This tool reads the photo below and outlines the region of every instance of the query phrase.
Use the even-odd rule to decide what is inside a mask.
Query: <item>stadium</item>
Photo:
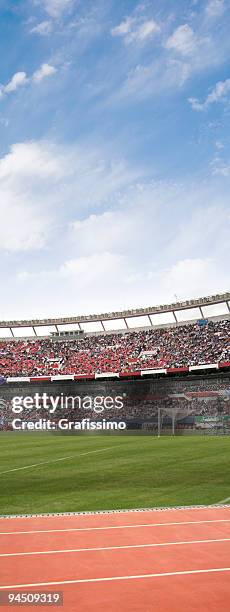
[[[35,608],[81,612],[230,612],[230,299],[229,272],[230,250],[230,150],[229,127],[230,95],[230,2],[226,0],[119,0],[3,0],[0,4],[0,226],[1,293],[0,306],[0,612],[15,607],[33,612]]]
[[[169,595],[164,594],[158,581],[169,575],[177,582],[179,610],[185,605],[182,576],[184,580],[198,578],[200,610],[205,609],[204,591],[215,583],[216,600],[225,606],[225,579],[221,567],[226,567],[229,548],[228,528],[229,518],[230,366],[230,293],[172,304],[107,314],[66,318],[0,322],[0,347],[1,525],[5,582],[15,588],[47,591],[57,587],[64,595],[66,610],[74,610],[78,596],[84,611],[96,601],[96,609],[116,609],[117,597],[127,597],[126,609],[151,609],[157,593],[159,609],[166,610],[172,603]],[[193,610],[194,600],[191,594],[189,609]],[[20,575],[20,582],[12,583],[15,575]],[[9,534],[14,550],[9,552]],[[153,590],[149,592],[148,579]]]

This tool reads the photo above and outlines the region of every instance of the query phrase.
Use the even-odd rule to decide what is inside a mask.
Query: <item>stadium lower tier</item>
[[[187,429],[198,431],[212,430],[221,433],[230,433],[230,373],[219,373],[167,379],[126,381],[117,380],[111,381],[81,381],[47,382],[30,384],[24,383],[2,384],[0,391],[0,426],[2,430],[13,429],[33,429],[33,423],[52,422],[52,430],[65,429],[60,426],[60,422],[80,423],[75,429],[91,430],[90,423],[125,423],[124,430],[156,431],[173,427],[178,432]],[[108,429],[106,425],[100,428]],[[24,428],[20,425],[25,422]]]

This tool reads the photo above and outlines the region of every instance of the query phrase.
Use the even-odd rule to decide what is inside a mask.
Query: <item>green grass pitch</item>
[[[13,432],[0,434],[0,514],[13,514],[87,511],[149,507],[157,507],[200,504],[213,504],[230,497],[230,437],[163,437],[159,439],[149,436],[65,436],[34,433],[18,434]]]

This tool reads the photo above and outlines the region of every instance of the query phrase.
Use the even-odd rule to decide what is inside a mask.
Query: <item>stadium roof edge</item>
[[[188,310],[194,308],[200,308],[200,316],[203,318],[202,307],[225,303],[227,306],[228,313],[230,313],[230,292],[182,301],[174,303],[143,308],[140,308],[101,314],[84,315],[67,317],[62,317],[39,319],[16,320],[0,321],[0,328],[29,327],[36,327],[69,324],[74,324],[94,322],[112,321],[116,319],[122,319],[124,320],[145,315],[149,316],[151,315],[167,313],[174,313],[181,310]],[[176,316],[174,315],[176,323],[177,321]]]

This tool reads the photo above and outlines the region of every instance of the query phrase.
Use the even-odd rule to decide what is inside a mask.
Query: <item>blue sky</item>
[[[229,128],[230,108],[230,8],[227,0],[154,1],[104,0],[30,0],[18,2],[0,0],[0,241],[2,286],[0,319],[79,314],[112,310],[175,301],[175,295],[182,299],[229,290],[230,158]]]

